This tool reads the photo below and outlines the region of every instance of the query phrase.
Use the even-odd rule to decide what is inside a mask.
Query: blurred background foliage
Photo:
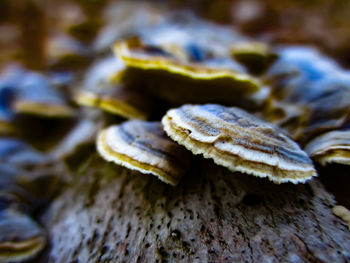
[[[246,34],[265,40],[271,43],[298,43],[315,45],[334,57],[348,68],[350,64],[350,0],[286,0],[282,1],[272,0],[219,0],[215,1],[205,0],[170,0],[168,1],[141,1],[147,4],[157,6],[161,5],[171,9],[190,9],[206,19],[234,27]],[[111,0],[52,0],[48,1],[42,0],[0,0],[0,66],[10,60],[17,60],[22,62],[28,67],[35,69],[43,69],[47,64],[47,51],[50,47],[50,36],[60,33],[67,33],[84,43],[89,43],[103,26],[104,20],[104,11],[111,2],[123,2]],[[68,28],[67,24],[76,24]]]

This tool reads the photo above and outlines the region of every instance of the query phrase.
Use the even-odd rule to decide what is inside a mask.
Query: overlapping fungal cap
[[[185,173],[189,163],[189,152],[177,144],[167,137],[162,128],[161,122],[148,122],[133,120],[121,124],[108,127],[100,132],[97,139],[97,148],[100,155],[106,160],[146,174],[152,174],[156,176],[164,182],[173,185],[177,185],[182,175]]]
[[[305,143],[315,136],[327,131],[340,128],[346,124],[350,118],[350,72],[343,69],[333,61],[324,56],[314,49],[306,47],[292,47],[281,48],[278,53],[279,57],[267,72],[266,77],[271,81],[273,88],[273,95],[278,100],[282,100],[287,103],[292,103],[307,108],[309,112],[308,120],[305,124],[305,128],[297,140]]]
[[[332,60],[324,56],[314,48],[297,46],[289,46],[277,50],[278,58],[268,71],[266,77],[272,81],[275,85],[275,92],[277,97],[289,102],[306,103],[314,101],[335,89],[344,89],[350,79],[349,76],[349,72],[344,70]]]
[[[48,200],[66,178],[67,172],[63,164],[58,159],[53,159],[50,155],[40,153],[26,143],[18,139],[0,138],[0,199],[10,195],[17,198],[14,202],[19,203],[21,207],[25,206],[27,211],[32,211],[40,205],[48,201]]]
[[[176,109],[169,110],[162,120],[165,132],[173,139],[190,150],[195,154],[203,154],[204,157],[213,159],[217,164],[222,165],[228,168],[232,171],[238,171],[254,175],[260,177],[267,177],[275,183],[291,182],[295,183],[304,182],[317,174],[307,154],[301,150],[297,144],[280,132],[274,127],[263,121],[238,108],[232,107],[226,107],[215,104],[207,104],[205,105],[185,105]]]
[[[98,131],[103,127],[104,121],[101,115],[97,113],[94,117],[93,115],[97,112],[83,112],[85,118],[82,118],[64,137],[49,153],[52,158],[57,159],[66,159],[66,158],[74,155],[81,146],[83,147],[86,145],[93,144]]]
[[[15,119],[15,115],[12,108],[11,109],[11,104],[15,97],[15,91],[13,87],[13,81],[14,79],[10,76],[9,71],[10,70],[4,70],[6,71],[2,73],[0,77],[0,134],[2,135],[6,135],[14,133],[15,129],[15,125],[14,123]]]
[[[46,245],[46,233],[38,224],[27,215],[12,209],[0,210],[0,262],[20,262],[28,260],[37,255]]]
[[[55,162],[48,156],[40,153],[35,150],[29,145],[19,139],[1,138],[0,141],[0,262],[20,262],[28,260],[40,253],[46,244],[47,240],[45,230],[40,227],[30,215],[49,200],[57,190],[60,185],[59,181],[64,172],[61,168],[59,163]]]
[[[332,210],[335,215],[341,218],[344,222],[348,224],[349,231],[350,229],[350,212],[346,207],[339,205],[336,206],[334,206]]]
[[[294,140],[301,137],[304,131],[309,119],[310,111],[306,105],[302,105],[275,100],[274,98],[270,98],[264,106],[263,110],[259,111],[255,115],[277,126],[283,130],[288,136]]]
[[[144,28],[138,34],[149,43],[155,44],[157,46],[165,46],[169,44],[173,44],[180,46],[194,54],[191,61],[200,61],[207,57],[230,57],[230,45],[239,41],[248,41],[247,38],[231,27],[219,25],[199,19],[193,14],[186,12],[174,12],[174,13],[166,15],[160,23],[152,27]]]
[[[0,108],[0,135],[7,135],[11,134],[15,132],[15,127],[13,123],[12,124],[13,118],[12,120],[12,115],[7,114],[7,112],[3,112]]]
[[[3,135],[9,134],[13,133],[15,129],[14,125],[14,121],[15,117],[11,109],[11,105],[10,104],[12,100],[14,95],[12,90],[10,90],[12,89],[5,86],[7,85],[0,80],[0,134]]]
[[[91,58],[89,50],[86,46],[72,37],[68,35],[62,34],[58,34],[60,35],[55,35],[51,36],[47,39],[46,46],[46,54],[49,66],[56,68],[60,68],[67,69],[67,68],[72,69],[83,67]]]
[[[20,114],[27,114],[36,115],[42,117],[71,117],[74,112],[72,108],[68,106],[62,94],[52,86],[49,79],[43,75],[37,72],[27,70],[23,68],[15,66],[11,66],[5,70],[2,75],[2,80],[0,84],[0,90],[6,90],[11,91],[12,95],[7,101],[10,105],[11,110],[15,113]]]
[[[108,57],[94,64],[86,75],[85,81],[82,89],[75,95],[75,99],[78,104],[83,106],[96,107],[100,108],[110,113],[119,115],[126,118],[146,119],[150,110],[150,99],[146,94],[142,94],[120,83],[114,84],[109,84],[109,79],[117,72],[121,71],[124,67],[122,63],[113,57]]]
[[[28,215],[37,210],[42,205],[47,203],[60,186],[59,179],[60,174],[52,167],[48,168],[41,168],[35,167],[33,172],[28,169],[8,164],[0,163],[0,173],[1,171],[0,180],[1,185],[0,188],[0,202],[4,202],[0,210],[10,209],[9,208],[28,213]]]
[[[176,75],[191,79],[206,80],[210,80],[226,81],[231,83],[240,82],[244,85],[247,93],[255,91],[259,88],[248,75],[240,72],[235,72],[228,69],[219,69],[207,67],[205,65],[193,64],[188,64],[184,63],[179,59],[184,57],[182,54],[178,55],[174,52],[169,53],[166,49],[159,46],[147,45],[142,42],[139,38],[133,38],[126,41],[118,42],[115,44],[113,49],[117,57],[119,58],[129,67],[147,71],[147,70],[152,71],[153,70]]]
[[[2,137],[0,140],[0,163],[4,163],[11,164],[18,166],[31,166],[37,164],[41,164],[48,161],[49,157],[37,151],[27,143],[19,139]]]
[[[191,103],[217,102],[237,105],[241,104],[252,105],[256,103],[252,96],[260,91],[262,87],[261,83],[255,78],[245,73],[243,68],[232,60],[229,64],[226,59],[224,67],[213,64],[213,60],[206,60],[199,63],[194,63],[190,61],[191,55],[186,59],[181,52],[171,52],[171,49],[167,49],[160,46],[147,45],[137,38],[125,41],[116,43],[113,48],[115,55],[128,67],[117,75],[114,79],[131,85],[144,87],[151,91],[151,93],[160,98],[176,104]],[[257,103],[261,102],[260,97]]]
[[[339,82],[329,86],[330,90],[326,92],[320,97],[312,102],[308,103],[307,107],[310,108],[310,113],[309,117],[303,136],[304,141],[308,141],[315,136],[323,133],[327,131],[341,129],[346,126],[347,126],[350,120],[350,71],[349,74],[349,82],[341,84]]]
[[[79,105],[84,106],[97,107],[102,109],[110,113],[114,114],[130,119],[147,119],[150,109],[149,101],[143,97],[140,93],[130,90],[126,88],[118,87],[114,89],[113,86],[106,87],[105,85],[105,89],[93,92],[91,91],[80,91],[76,96],[76,100]]]
[[[277,58],[277,54],[272,51],[268,45],[262,42],[242,42],[231,45],[231,52],[234,58],[248,67],[249,70],[253,73],[261,73],[265,71],[273,61]]]
[[[344,130],[339,130],[328,132],[317,137],[310,141],[306,146],[304,150],[308,153],[310,157],[324,165],[328,163],[338,163],[348,165],[350,165],[350,129]]]

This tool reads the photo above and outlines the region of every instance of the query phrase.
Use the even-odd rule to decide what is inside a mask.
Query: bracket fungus
[[[147,174],[152,174],[158,177],[162,181],[172,185],[177,185],[181,177],[187,170],[189,163],[189,153],[185,149],[174,142],[166,136],[159,122],[147,122],[134,120],[125,122],[119,125],[111,126],[103,130],[98,134],[97,143],[97,148],[100,155],[105,159],[139,172]]]
[[[87,73],[81,90],[76,93],[75,98],[76,103],[82,106],[95,107],[99,108],[108,112],[114,114],[127,118],[136,119],[146,119],[150,111],[150,98],[145,98],[148,94],[141,94],[121,83],[110,84],[110,79],[112,75],[123,70],[124,66],[121,62],[113,57],[108,57],[95,63]]]
[[[11,118],[2,113],[0,109],[0,135],[6,135],[14,133],[15,129],[14,125],[11,122]]]
[[[112,80],[122,82],[134,86],[143,86],[155,96],[174,104],[193,103],[203,103],[214,102],[227,104],[242,105],[253,107],[260,104],[266,97],[262,99],[260,97],[256,98],[252,95],[259,94],[264,86],[258,79],[242,71],[237,68],[237,63],[232,60],[230,64],[227,58],[224,64],[230,65],[226,67],[214,65],[212,60],[207,60],[196,63],[179,58],[178,52],[172,52],[159,46],[148,45],[144,43],[138,38],[134,38],[122,42],[118,42],[114,45],[113,50],[117,58],[121,60],[126,65],[126,69],[118,73]]]
[[[332,210],[335,215],[339,217],[345,222],[348,224],[349,231],[350,229],[350,212],[346,207],[339,205],[335,205]]]
[[[11,90],[4,88],[0,88],[0,134],[3,135],[10,134],[14,132],[15,128],[13,123],[15,118],[13,113],[11,109],[11,105],[9,105],[9,99],[10,101],[13,94],[12,94]]]
[[[56,160],[52,160],[50,156],[45,155],[37,151],[23,141],[16,139],[2,138],[0,141],[0,262],[19,262],[26,261],[38,255],[43,249],[47,242],[47,238],[46,231],[30,216],[50,200],[60,185],[61,176],[65,171],[64,165]]]
[[[339,129],[347,125],[350,118],[350,72],[343,69],[336,63],[313,48],[296,46],[283,47],[277,52],[278,58],[274,64],[268,70],[265,77],[271,84],[273,97],[277,100],[293,104],[301,109],[299,119],[302,119],[303,127],[300,127],[301,132],[296,133],[294,126],[286,129],[294,130],[295,138],[300,143],[306,143],[316,136],[328,131]],[[298,121],[294,121],[289,123],[293,125]],[[302,109],[306,109],[304,114]],[[304,117],[307,113],[307,118]]]
[[[89,48],[84,44],[78,41],[74,38],[68,35],[64,34],[50,36],[47,40],[46,47],[46,54],[48,61],[49,66],[53,68],[66,69],[70,68],[71,69],[83,67],[91,58],[91,53]]]
[[[17,97],[14,102],[14,108],[15,112],[25,114],[31,114],[49,118],[56,117],[60,118],[71,117],[74,113],[73,109],[66,103],[63,96],[57,91],[53,89],[49,82],[45,77],[38,74],[33,73],[29,73],[24,76],[24,78],[18,88],[18,93]]]
[[[350,233],[341,218],[349,224],[349,210],[335,204],[347,201],[346,177],[350,162],[350,72],[314,49],[300,46],[278,46],[282,41],[273,37],[275,30],[290,37],[291,33],[273,25],[280,18],[271,6],[252,1],[210,1],[202,1],[199,12],[205,16],[228,15],[237,5],[231,2],[240,2],[238,10],[246,18],[234,17],[237,26],[216,24],[199,18],[189,10],[174,11],[171,2],[192,7],[201,1],[128,1],[90,0],[46,1],[34,0],[20,1],[0,0],[0,44],[8,54],[0,58],[0,262],[271,262],[344,262],[349,260]],[[253,38],[256,29],[253,16],[257,16],[262,30]],[[265,11],[276,19],[267,23],[263,20]],[[313,166],[312,160],[322,164],[339,163],[328,167]],[[336,195],[337,200],[325,190],[324,186]],[[310,8],[312,21],[315,15],[311,4]],[[254,34],[242,35],[243,29]],[[287,18],[295,16],[294,8]],[[347,59],[340,58],[346,68]]]
[[[195,154],[203,154],[204,157],[213,159],[217,164],[222,165],[228,168],[232,171],[238,171],[254,175],[260,177],[267,177],[275,183],[291,182],[294,183],[304,182],[317,174],[307,154],[301,150],[297,144],[280,132],[276,128],[261,120],[238,108],[232,107],[226,107],[214,104],[207,104],[205,105],[185,105],[176,109],[169,110],[162,120],[162,123],[166,132],[171,138],[187,148]]]
[[[76,94],[75,99],[78,104],[82,106],[96,107],[113,114],[115,114],[125,118],[136,119],[146,119],[150,111],[150,107],[149,100],[145,99],[145,96],[143,96],[137,92],[124,87],[117,87],[112,85],[110,86],[105,86],[96,91],[86,90],[80,91]]]
[[[299,138],[304,131],[310,114],[310,111],[305,104],[305,106],[297,105],[295,104],[277,100],[270,98],[266,104],[261,112],[256,113],[257,116],[273,124],[281,129],[288,134],[289,137],[293,139]]]
[[[244,42],[233,44],[231,47],[231,53],[234,58],[238,61],[247,66],[250,72],[257,74],[264,72],[272,63],[277,57],[277,54],[274,53],[268,45],[262,42],[255,42],[249,41],[251,42]]]
[[[324,165],[328,163],[338,163],[346,165],[350,165],[350,130],[337,130],[325,133],[317,137],[312,140],[305,146],[305,150],[309,155],[312,158]]]
[[[10,262],[20,262],[29,260],[38,254],[46,245],[46,233],[44,229],[38,225],[35,221],[25,214],[11,209],[8,209],[0,211],[0,261],[5,263]]]
[[[9,98],[10,108],[14,113],[34,115],[42,117],[53,118],[63,118],[72,117],[74,111],[67,103],[63,95],[51,85],[49,78],[37,72],[27,70],[21,67],[15,66],[10,66],[2,73],[0,85],[0,90],[7,90],[12,92],[11,98]]]

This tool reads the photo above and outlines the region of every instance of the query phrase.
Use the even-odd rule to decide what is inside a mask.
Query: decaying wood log
[[[79,171],[70,186],[55,200],[42,219],[48,230],[51,240],[51,246],[44,257],[42,262],[346,262],[350,261],[350,233],[346,224],[332,214],[331,208],[336,204],[333,198],[316,178],[304,185],[296,185],[288,184],[276,185],[266,180],[238,173],[231,173],[227,169],[216,166],[211,161],[198,158],[193,161],[191,173],[185,176],[176,188],[162,183],[152,176],[143,175],[115,165],[107,163],[94,156]]]

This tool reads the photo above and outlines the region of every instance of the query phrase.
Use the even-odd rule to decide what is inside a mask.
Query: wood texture
[[[51,245],[41,262],[350,262],[350,233],[346,224],[332,214],[331,209],[335,203],[333,197],[325,191],[320,182],[316,178],[304,185],[276,185],[266,180],[231,172],[226,169],[215,165],[212,161],[195,158],[192,163],[192,169],[175,188],[162,183],[152,176],[143,175],[105,162],[93,155],[80,169],[72,183],[53,203],[42,219],[49,232]]]

